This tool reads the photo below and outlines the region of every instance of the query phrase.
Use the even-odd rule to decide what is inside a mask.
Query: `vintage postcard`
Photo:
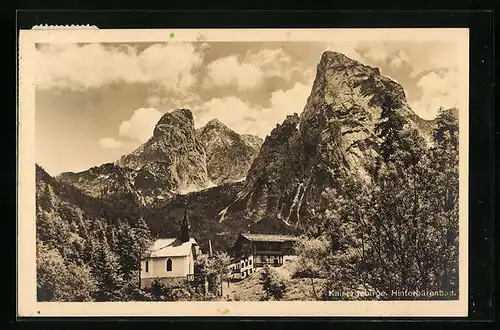
[[[43,29],[21,31],[19,40],[18,181],[18,316],[468,316],[468,120],[469,42],[467,29],[315,29],[155,30]]]

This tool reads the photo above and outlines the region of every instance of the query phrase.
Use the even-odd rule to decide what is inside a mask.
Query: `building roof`
[[[191,253],[192,245],[198,245],[194,238],[192,238],[187,242],[183,242],[179,239],[175,238],[165,238],[163,239],[159,239],[154,242],[151,253],[150,252],[150,257],[166,257],[187,256]]]
[[[267,234],[254,234],[245,233],[240,235],[242,236],[250,241],[257,242],[281,242],[296,241],[298,238],[294,236],[289,235]]]

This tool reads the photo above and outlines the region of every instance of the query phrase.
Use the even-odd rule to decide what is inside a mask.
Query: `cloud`
[[[454,42],[444,43],[442,42],[437,44],[435,43],[421,46],[426,47],[425,52],[422,52],[421,47],[413,52],[414,56],[411,57],[411,61],[412,71],[410,76],[414,78],[426,71],[440,69],[445,69],[454,70],[458,69],[458,60],[457,47]]]
[[[94,43],[85,45],[71,44],[45,44],[37,50],[37,64],[36,85],[38,89],[48,89],[56,87],[74,90],[84,90],[118,82],[131,83],[151,83],[158,84],[167,89],[176,90],[184,90],[193,85],[196,80],[192,70],[201,64],[203,55],[195,51],[195,47],[188,43],[174,43],[154,44],[141,52],[136,48],[128,45],[114,46],[106,46],[102,44]]]
[[[457,47],[455,42],[427,42],[395,41],[378,41],[376,42],[348,40],[331,43],[325,50],[336,51],[345,55],[366,65],[381,67],[387,69],[400,69],[404,68],[411,72],[410,76],[415,77],[422,72],[439,68],[455,68],[457,65]]]
[[[260,83],[263,79],[264,73],[259,67],[251,63],[246,63],[238,60],[237,56],[233,55],[231,56],[215,60],[208,65],[208,79],[204,82],[207,87],[235,85],[241,90],[251,89]]]
[[[221,98],[213,98],[209,101],[204,103],[194,114],[195,126],[199,127],[203,126],[212,119],[217,118],[224,122],[227,126],[240,133],[247,133],[251,125],[244,117],[254,118],[258,115],[259,107],[253,106],[237,97],[233,96]]]
[[[291,79],[296,72],[300,72],[301,70],[298,60],[294,59],[281,48],[279,49],[263,49],[257,53],[247,52],[243,60],[244,63],[251,63],[260,68],[266,77],[281,77],[287,81]]]
[[[338,41],[340,42],[335,42],[325,48],[325,51],[331,51],[341,53],[353,60],[362,62],[362,58],[360,55],[358,51],[359,46],[359,42],[357,41]]]
[[[206,43],[207,42],[203,42],[198,44],[197,45],[197,50],[202,53],[210,52],[211,48],[210,44]]]
[[[311,73],[304,69],[300,60],[293,58],[282,49],[278,49],[263,49],[258,52],[248,52],[242,56],[232,55],[215,60],[207,65],[207,76],[204,81],[205,87],[210,88],[222,86],[234,86],[243,91],[253,89],[259,86],[266,78],[279,77],[287,81],[291,80],[297,74],[304,76]]]
[[[402,51],[396,51],[396,52],[392,54],[392,58],[390,60],[390,65],[394,67],[399,68],[406,64],[409,64],[410,61],[406,53]]]
[[[364,59],[370,60],[373,64],[377,64],[386,62],[390,57],[391,55],[387,48],[379,46],[376,47],[372,46],[373,47],[369,47],[367,51],[362,55]]]
[[[146,96],[145,102],[148,107],[159,109],[162,109],[163,112],[181,108],[194,109],[195,107],[199,107],[202,103],[201,97],[192,92],[184,92],[166,93],[154,92],[156,93]]]
[[[241,134],[253,134],[265,138],[278,123],[282,123],[286,116],[295,113],[301,113],[306,103],[311,90],[311,85],[297,83],[293,88],[286,90],[280,90],[274,91],[271,95],[270,106],[265,108],[259,105],[252,105],[234,96],[222,98],[214,98],[202,105],[194,115],[196,127],[200,127],[206,124],[210,120],[216,117],[233,130]]]
[[[119,135],[125,137],[129,138],[138,142],[142,143],[148,140],[152,135],[154,128],[156,124],[162,116],[161,112],[154,108],[140,108],[135,111],[129,120],[123,121],[119,126]]]
[[[120,148],[123,146],[123,142],[109,137],[104,137],[106,138],[101,138],[98,142],[101,147],[109,149],[115,149]]]
[[[361,44],[358,49],[359,54],[363,63],[371,66],[384,66],[389,67],[393,69],[399,69],[405,66],[410,66],[410,59],[408,55],[404,50],[400,49],[397,44],[381,43],[372,43],[368,44]]]
[[[262,131],[268,133],[275,127],[276,123],[281,123],[286,117],[288,115],[295,113],[301,114],[306,104],[307,99],[311,92],[312,84],[307,84],[297,83],[293,88],[286,90],[278,90],[272,93],[271,98],[271,107],[262,110],[261,115],[261,119],[264,120],[262,126]]]
[[[442,70],[435,70],[423,75],[417,83],[417,85],[422,91],[422,97],[418,100],[410,104],[412,108],[419,116],[425,119],[434,119],[440,107],[448,108],[455,107],[460,107],[459,100],[461,101],[459,83],[459,71],[456,69],[444,69]]]
[[[161,97],[158,95],[149,95],[146,99],[145,101],[148,106],[151,107],[159,107],[162,102],[162,97]]]
[[[154,82],[158,82],[164,86],[169,87],[177,87],[175,89],[185,90],[197,81],[191,71],[195,67],[201,65],[202,59],[200,55],[195,53],[194,45],[188,44],[173,43],[175,44],[156,44],[151,46],[142,52],[138,57],[138,66],[145,75],[147,80],[151,80]]]
[[[459,92],[461,80],[457,60],[456,47],[453,43],[411,42],[353,42],[334,43],[328,50],[338,51],[366,65],[379,67],[383,75],[403,85],[408,101],[413,96],[419,99],[410,101],[410,105],[415,113],[425,119],[434,119],[440,106],[447,108],[452,107],[460,107],[459,103],[461,99]]]

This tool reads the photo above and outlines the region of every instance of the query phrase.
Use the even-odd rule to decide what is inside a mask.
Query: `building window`
[[[242,267],[244,267],[244,263],[242,261],[241,266]]]
[[[252,260],[250,258],[249,263],[251,266],[252,264]]]
[[[145,263],[145,272],[147,273],[149,270],[149,260],[146,260]]]
[[[166,271],[169,272],[167,271],[172,271],[172,261],[169,257],[169,259],[167,259],[166,266]]]

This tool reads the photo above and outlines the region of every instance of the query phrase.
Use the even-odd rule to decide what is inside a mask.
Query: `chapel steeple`
[[[184,215],[183,219],[181,223],[181,229],[180,238],[182,242],[188,242],[190,239],[190,225],[187,216],[187,199],[185,199],[183,203],[184,205]]]

